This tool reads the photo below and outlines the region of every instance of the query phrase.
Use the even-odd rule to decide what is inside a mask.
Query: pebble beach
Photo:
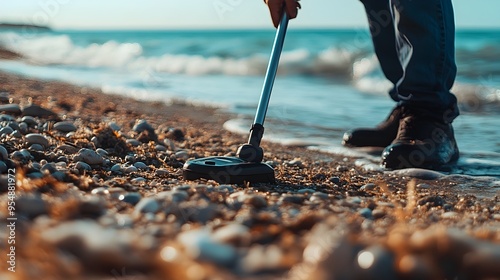
[[[264,141],[265,161],[275,169],[277,182],[239,185],[226,185],[207,180],[187,181],[182,178],[182,168],[186,160],[209,156],[235,155],[237,149],[248,137],[223,130],[223,124],[231,117],[219,108],[196,106],[181,102],[164,103],[139,101],[123,96],[103,93],[99,90],[60,82],[38,80],[0,72],[0,219],[8,225],[0,228],[0,278],[5,279],[381,279],[500,279],[500,182],[462,175],[449,175],[427,170],[380,171],[367,169],[356,158],[324,153],[298,146],[287,146]],[[1,59],[16,58],[14,54],[1,52]]]

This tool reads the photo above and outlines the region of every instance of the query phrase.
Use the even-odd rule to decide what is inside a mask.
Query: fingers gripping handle
[[[271,94],[274,83],[285,38],[288,25],[289,18],[286,12],[285,12],[281,19],[279,26],[278,26],[274,43],[263,86],[259,103],[255,117],[254,124],[259,124],[263,126],[266,115]]]

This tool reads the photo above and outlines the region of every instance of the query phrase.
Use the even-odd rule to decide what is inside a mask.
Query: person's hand
[[[272,20],[275,27],[278,27],[280,21],[284,10],[286,11],[290,19],[297,17],[298,11],[301,7],[299,0],[264,0],[264,2],[268,5],[271,15]]]

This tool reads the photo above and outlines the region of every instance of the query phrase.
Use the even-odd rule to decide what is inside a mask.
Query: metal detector
[[[183,175],[186,180],[194,180],[202,178],[214,180],[222,184],[241,184],[245,182],[255,183],[260,182],[275,182],[274,171],[272,167],[262,162],[264,153],[260,145],[264,132],[263,126],[267,111],[274,82],[276,75],[289,21],[288,15],[285,12],[277,29],[274,43],[263,86],[254,122],[251,128],[248,143],[240,146],[237,152],[237,157],[224,157],[218,156],[202,158],[188,161],[183,165]]]

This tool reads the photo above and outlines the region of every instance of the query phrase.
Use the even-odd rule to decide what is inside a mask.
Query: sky
[[[179,29],[188,28],[192,29],[205,28],[272,28],[271,22],[267,9],[262,0],[0,0],[0,22],[18,22],[40,25],[48,25],[56,29]],[[299,13],[299,17],[293,21],[293,25],[298,28],[360,27],[367,26],[362,4],[357,0],[301,0],[303,8]],[[495,28],[500,29],[500,0],[454,0],[456,24],[458,28]]]

